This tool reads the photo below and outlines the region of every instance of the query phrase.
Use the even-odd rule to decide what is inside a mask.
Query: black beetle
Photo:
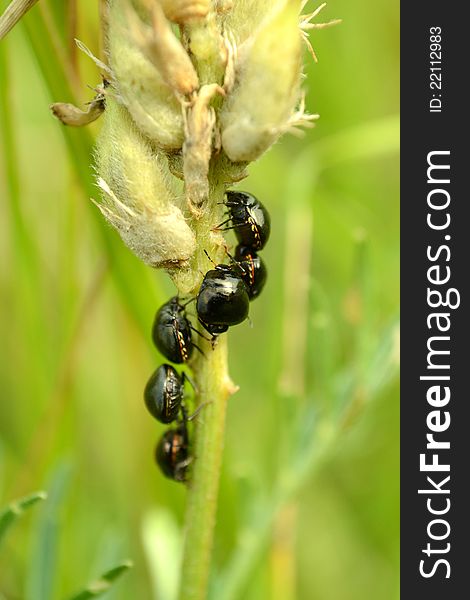
[[[238,191],[226,191],[227,199],[225,203],[229,210],[230,218],[219,225],[218,229],[231,221],[231,226],[224,229],[226,230],[233,229],[240,244],[251,247],[255,250],[261,250],[267,242],[270,234],[270,217],[268,211],[256,197],[249,193]]]
[[[186,471],[190,461],[189,454],[189,448],[186,424],[184,422],[176,428],[167,430],[160,439],[155,450],[155,459],[158,465],[165,476],[176,481],[182,482],[186,481]]]
[[[152,330],[152,337],[155,345],[162,354],[169,360],[175,363],[182,363],[187,361],[191,357],[194,345],[192,339],[191,325],[184,312],[184,308],[176,295],[161,307],[156,314]]]
[[[163,364],[153,373],[147,383],[144,393],[144,398],[146,406],[151,415],[160,422],[166,424],[173,422],[178,416],[182,403],[184,391],[185,373],[180,377],[176,370],[170,364]]]
[[[228,327],[242,322],[247,318],[249,310],[249,295],[247,286],[244,281],[237,265],[231,266],[220,264],[205,274],[197,298],[196,307],[199,320],[204,327],[211,335],[215,336],[227,331]]]
[[[238,245],[235,250],[235,255],[234,260],[236,261],[240,268],[241,275],[248,289],[248,293],[250,300],[255,299],[261,292],[266,282],[267,276],[267,270],[264,262],[261,258],[251,247],[240,245]]]

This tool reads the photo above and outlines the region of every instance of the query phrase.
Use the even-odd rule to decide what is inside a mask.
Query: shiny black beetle
[[[235,250],[235,254],[234,259],[240,267],[240,274],[248,289],[248,293],[250,300],[255,299],[261,292],[266,282],[267,276],[267,270],[264,262],[261,258],[251,247],[240,245],[238,245]]]
[[[218,229],[231,222],[231,226],[223,228],[226,230],[233,229],[238,240],[241,245],[250,247],[256,250],[261,250],[265,245],[268,240],[270,233],[270,217],[268,211],[256,197],[249,193],[237,191],[227,191],[225,204],[228,208],[229,212],[229,218],[218,226]]]
[[[206,273],[197,296],[196,307],[199,320],[202,325],[211,335],[215,336],[225,332],[229,326],[239,324],[247,318],[249,310],[249,290],[242,277],[241,269],[236,264],[232,266],[219,264]]]
[[[155,450],[155,459],[158,465],[165,476],[176,481],[181,482],[186,481],[186,471],[190,462],[188,437],[186,424],[185,421],[177,427],[166,431],[160,439]]]
[[[184,408],[182,404],[184,393],[184,384],[186,379],[191,380],[183,373],[181,377],[174,368],[168,364],[163,364],[153,373],[148,381],[144,391],[144,398],[146,406],[151,415],[160,422],[166,424],[170,423],[176,420],[181,410],[185,419]]]
[[[181,305],[177,296],[175,296],[162,306],[156,314],[152,331],[152,337],[155,345],[162,354],[169,360],[175,363],[182,363],[187,361],[191,357],[194,345],[192,341],[192,336],[191,325],[184,312],[184,306]]]

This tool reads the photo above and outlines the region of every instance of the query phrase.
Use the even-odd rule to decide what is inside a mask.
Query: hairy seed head
[[[118,231],[125,244],[148,265],[156,267],[184,266],[195,251],[195,237],[178,205],[178,192],[175,186],[175,181],[169,171],[166,156],[160,152],[154,151],[135,126],[125,108],[110,99],[107,104],[104,125],[97,142],[96,151],[96,163],[98,174],[98,184],[102,193],[102,202],[97,204],[103,215]]]
[[[222,145],[229,158],[235,162],[255,160],[271,146],[289,125],[289,120],[299,100],[301,68],[301,39],[298,24],[298,19],[300,4],[298,0],[286,0],[274,15],[270,15],[253,35],[245,41],[239,52],[235,86],[223,107],[220,116],[222,132]]]
[[[237,44],[241,44],[256,31],[264,19],[277,10],[284,0],[236,0],[231,10],[227,12],[224,23],[225,28],[233,34],[236,40]]]
[[[303,94],[300,88],[302,37],[306,39],[307,31],[335,23],[317,24],[311,22],[324,5],[309,15],[299,15],[308,0],[109,0],[107,47],[109,67],[93,57],[110,82],[106,92],[105,123],[97,144],[96,163],[102,200],[98,205],[104,216],[119,232],[125,243],[148,265],[168,268],[180,292],[194,291],[200,281],[199,255],[202,247],[196,248],[195,230],[201,243],[217,252],[225,243],[220,232],[213,231],[221,216],[220,202],[226,187],[246,176],[246,167],[271,147],[283,133],[310,124],[316,115],[305,115]],[[76,123],[83,124],[90,116],[67,108]],[[193,222],[190,228],[184,214]]]

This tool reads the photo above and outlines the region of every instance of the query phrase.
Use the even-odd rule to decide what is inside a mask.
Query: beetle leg
[[[195,411],[191,416],[187,417],[187,421],[191,421],[194,420],[205,406],[211,403],[212,402],[207,401],[200,404]]]
[[[205,336],[196,328],[190,324],[189,327],[190,329],[196,333],[205,340],[207,341],[211,341],[211,339]]]
[[[177,481],[184,482],[186,481],[185,474],[185,470],[190,463],[192,462],[193,458],[189,457],[184,460],[179,462],[175,467],[175,480]]]
[[[212,229],[214,231],[222,230],[221,229],[222,227],[228,223],[232,222],[231,221],[231,218],[229,218],[227,219]]]
[[[183,384],[183,386],[186,380],[189,382],[195,393],[198,393],[198,389],[196,385],[192,379],[187,373],[183,372],[182,376],[182,380]]]

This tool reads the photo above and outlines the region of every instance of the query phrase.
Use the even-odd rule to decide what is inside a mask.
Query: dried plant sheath
[[[12,0],[0,17],[0,40],[3,39],[16,24],[34,5],[39,0]]]
[[[188,55],[180,42],[174,34],[169,23],[166,18],[160,5],[156,2],[148,3],[149,7],[149,18],[152,26],[145,25],[131,10],[128,14],[134,43],[151,62],[160,74],[167,85],[176,93],[183,95],[191,95],[199,86],[199,80],[195,69]]]
[[[105,110],[105,103],[104,98],[92,100],[89,104],[85,112],[74,105],[69,103],[53,103],[50,108],[55,117],[59,119],[64,125],[79,127],[87,125],[99,118]]]
[[[216,120],[215,110],[209,105],[217,93],[224,96],[224,90],[216,84],[202,86],[192,106],[188,108],[186,115],[185,134],[185,142],[183,146],[183,162],[185,189],[190,209],[197,214],[209,197],[209,182],[208,178],[209,166],[213,148],[213,137]]]

